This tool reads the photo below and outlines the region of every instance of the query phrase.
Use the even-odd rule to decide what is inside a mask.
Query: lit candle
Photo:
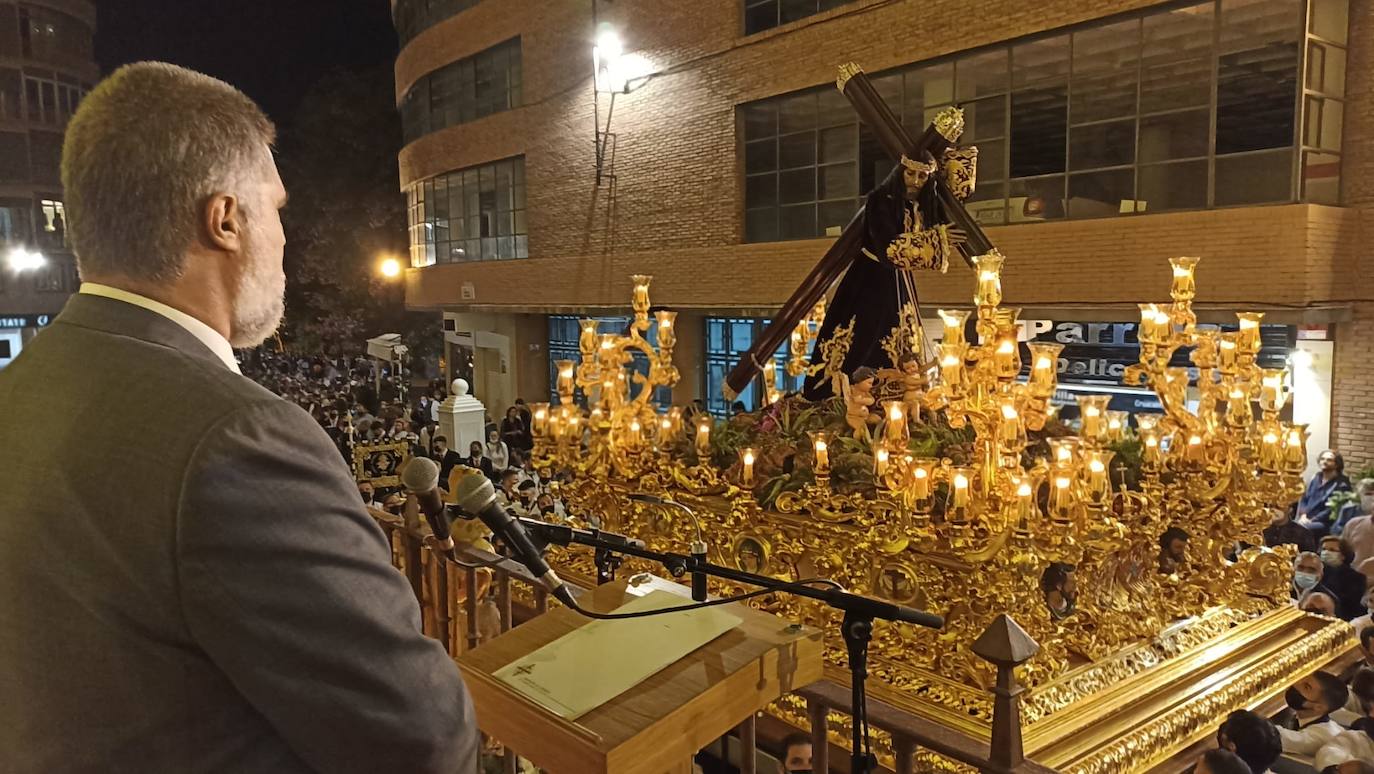
[[[1205,449],[1202,436],[1195,434],[1190,434],[1187,440],[1184,457],[1186,461],[1194,463],[1200,463],[1204,461]]]
[[[918,458],[911,463],[911,489],[913,498],[918,501],[930,500],[931,495],[931,489],[934,469],[939,462],[933,458]]]
[[[1062,474],[1054,477],[1052,484],[1049,504],[1051,516],[1062,521],[1070,518],[1075,501],[1071,477]]]
[[[709,458],[710,454],[710,438],[713,421],[709,415],[703,414],[696,419],[696,425],[695,446],[698,457],[704,459]]]
[[[1081,422],[1080,437],[1089,442],[1095,442],[1101,438],[1104,428],[1104,416],[1106,408],[1110,401],[1110,396],[1104,395],[1085,395],[1078,398]]]
[[[890,457],[888,450],[884,448],[880,448],[875,451],[875,475],[881,487],[883,479],[886,474]]]
[[[673,421],[668,415],[661,417],[658,423],[659,427],[658,440],[659,445],[662,446],[671,442],[674,436],[673,429]]]
[[[553,413],[549,415],[547,427],[548,435],[556,442],[561,442],[563,435],[563,418],[561,413]]]
[[[752,488],[754,484],[754,465],[756,458],[756,450],[752,448],[745,448],[740,450],[740,456],[742,465],[741,480],[742,485],[746,488]]]
[[[1248,393],[1244,388],[1233,384],[1227,392],[1227,422],[1234,427],[1246,427],[1253,421],[1253,413]]]
[[[1106,419],[1106,437],[1108,442],[1118,442],[1124,439],[1125,430],[1129,420],[1129,416],[1128,412],[1122,411],[1105,411]]]
[[[1018,355],[1018,349],[1014,333],[999,336],[993,358],[996,375],[1001,378],[1014,378],[1019,374],[1020,366]]]
[[[828,476],[830,472],[830,464],[828,450],[828,435],[823,431],[815,431],[809,434],[813,441],[814,454],[813,473],[817,478]]]
[[[1031,355],[1031,369],[1028,382],[1033,393],[1038,397],[1047,397],[1052,395],[1057,385],[1058,357],[1064,345],[1056,343],[1035,342],[1028,344]]]
[[[637,419],[633,419],[628,423],[626,443],[627,448],[634,450],[638,450],[641,446],[643,440],[641,422]]]
[[[1087,464],[1084,469],[1084,486],[1089,501],[1096,506],[1100,506],[1104,504],[1110,493],[1110,483],[1108,473],[1108,466],[1114,454],[1112,451],[1095,450],[1087,453]]]
[[[675,325],[676,312],[670,311],[659,311],[654,314],[658,323],[657,338],[657,343],[660,349],[671,351],[674,347],[676,342]]]
[[[953,343],[947,341],[941,344],[940,371],[942,383],[950,387],[958,387],[962,385],[964,380],[965,354],[967,345],[963,342]]]
[[[770,358],[763,364],[762,373],[762,377],[766,392],[772,392],[776,387],[776,362],[774,358]]]
[[[1259,462],[1260,467],[1265,470],[1274,471],[1280,467],[1281,459],[1281,451],[1279,443],[1279,435],[1271,428],[1265,431],[1261,439]]]
[[[1015,404],[1015,398],[1009,397],[1001,401],[1000,409],[999,438],[1005,449],[1016,450],[1020,443],[1021,435],[1021,425],[1020,416]]]
[[[1297,475],[1302,473],[1306,466],[1306,425],[1295,425],[1288,430],[1284,453],[1284,468],[1287,473]]]
[[[883,402],[886,418],[884,433],[885,441],[890,449],[899,450],[905,448],[909,437],[909,432],[905,404],[899,400],[892,400]]]
[[[556,362],[557,372],[557,391],[565,404],[571,402],[574,391],[575,362],[570,360],[560,360]]]
[[[1141,303],[1139,307],[1141,314],[1141,321],[1138,333],[1138,341],[1143,344],[1155,344],[1162,343],[1165,337],[1159,322],[1160,309],[1156,303]]]
[[[1148,470],[1156,470],[1163,464],[1162,452],[1158,432],[1154,427],[1146,428],[1142,426],[1139,431],[1142,447],[1142,464]]]
[[[1237,333],[1237,343],[1241,352],[1247,355],[1257,355],[1261,348],[1261,338],[1260,325],[1265,313],[1253,312],[1243,312],[1237,314],[1239,325]]]
[[[671,438],[676,438],[682,434],[682,410],[678,407],[671,407],[666,414],[667,419],[671,422],[670,435]]]
[[[1237,364],[1238,343],[1236,332],[1223,332],[1220,336],[1218,348],[1218,368],[1224,374],[1230,374],[1235,373]]]
[[[1034,519],[1034,514],[1035,505],[1033,497],[1033,488],[1030,483],[1024,480],[1019,480],[1016,491],[1016,517],[1022,526],[1028,526]]]
[[[1193,300],[1196,290],[1194,275],[1195,269],[1200,259],[1196,257],[1175,257],[1170,259],[1173,272],[1173,281],[1171,289],[1171,298],[1177,302],[1185,302]]]
[[[1075,460],[1075,454],[1079,443],[1078,439],[1070,437],[1046,438],[1050,451],[1051,462],[1056,468],[1065,469],[1073,467]]]
[[[954,311],[940,309],[938,313],[944,325],[943,343],[947,345],[966,343],[965,333],[966,324],[970,315],[970,311]]]
[[[543,437],[547,432],[549,413],[549,404],[545,403],[536,403],[531,406],[532,410],[532,425],[531,430],[534,436],[539,437]]]
[[[969,500],[970,474],[967,468],[954,468],[951,477],[952,506],[957,509],[967,507]]]
[[[974,259],[978,278],[975,296],[975,304],[980,307],[1000,305],[1002,299],[1002,292],[1000,278],[1000,273],[1004,259],[1002,255],[995,253],[979,256]]]
[[[1284,369],[1262,369],[1261,374],[1261,384],[1259,401],[1262,409],[1266,412],[1277,412],[1282,410],[1287,401],[1287,396],[1284,383],[1286,375]]]

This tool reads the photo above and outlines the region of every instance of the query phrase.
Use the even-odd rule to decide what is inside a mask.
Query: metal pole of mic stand
[[[871,639],[873,619],[846,610],[841,626],[843,639],[845,643],[851,675],[852,745],[850,771],[854,774],[867,774],[876,770],[876,759],[868,750],[868,725],[866,705],[866,688],[868,647]]]

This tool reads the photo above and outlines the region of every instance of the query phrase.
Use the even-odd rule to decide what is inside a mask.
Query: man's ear
[[[231,252],[240,252],[242,248],[244,218],[240,202],[235,195],[224,193],[215,193],[207,200],[203,213],[203,225],[209,245],[216,249]]]

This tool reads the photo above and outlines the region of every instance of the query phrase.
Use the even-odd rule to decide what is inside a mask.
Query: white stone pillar
[[[448,440],[448,448],[455,450],[461,455],[466,456],[471,443],[475,441],[485,444],[485,407],[482,402],[469,394],[469,384],[464,379],[454,379],[449,396],[439,407],[438,434],[445,436]]]

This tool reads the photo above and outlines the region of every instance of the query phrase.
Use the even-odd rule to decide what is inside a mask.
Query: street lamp
[[[7,264],[9,269],[14,272],[19,273],[26,271],[42,269],[46,264],[46,259],[40,252],[28,249],[22,246],[16,246],[7,254]]]
[[[624,72],[623,51],[623,44],[617,31],[608,25],[603,25],[598,32],[593,51],[596,89],[601,92],[627,92],[628,81]]]
[[[379,265],[379,273],[388,280],[395,279],[401,275],[402,269],[400,262],[395,258],[384,258]]]

